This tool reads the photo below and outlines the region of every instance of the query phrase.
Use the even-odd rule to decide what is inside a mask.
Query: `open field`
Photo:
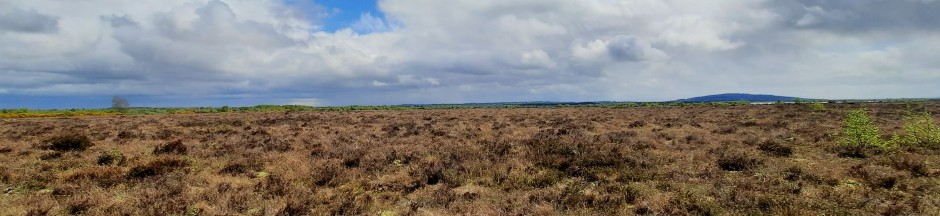
[[[903,114],[911,111],[940,113],[940,102],[919,103],[828,104],[822,111],[803,104],[604,108],[541,108],[365,111],[304,111],[0,119],[0,215],[48,214],[131,215],[332,215],[450,215],[457,214],[476,215],[738,214],[841,215],[897,214],[940,215],[940,148],[905,148],[865,157],[846,157],[835,145],[846,112],[851,109],[867,109],[885,136],[902,131]]]

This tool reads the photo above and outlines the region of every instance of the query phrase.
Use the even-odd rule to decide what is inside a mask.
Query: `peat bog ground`
[[[847,110],[866,109],[886,138],[902,129],[904,112],[940,112],[939,103],[863,103],[859,104],[827,104],[824,111],[801,104],[609,108],[554,108],[277,112],[0,119],[0,215],[60,215],[64,214],[119,215],[516,215],[706,214],[841,215],[899,214],[940,215],[940,150],[928,148],[904,149],[891,153],[852,157],[841,154],[835,144]]]

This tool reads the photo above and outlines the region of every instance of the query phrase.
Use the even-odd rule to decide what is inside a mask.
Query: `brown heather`
[[[688,107],[497,109],[194,114],[170,115],[0,119],[0,215],[379,215],[620,215],[624,214],[733,215],[940,215],[940,150],[927,148],[907,149],[864,157],[842,157],[835,143],[846,110],[867,109],[884,134],[902,131],[902,115],[910,110],[940,113],[940,103],[925,103],[912,108],[905,104],[828,104],[826,110],[815,112],[805,105],[700,106]]]

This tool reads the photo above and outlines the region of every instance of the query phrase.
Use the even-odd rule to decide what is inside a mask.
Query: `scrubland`
[[[867,110],[885,140],[903,131],[905,112],[940,112],[940,103],[874,103],[870,104],[827,104],[823,108],[801,104],[610,108],[552,108],[272,112],[0,119],[0,215],[414,215],[598,215],[667,214],[717,215],[738,214],[805,215],[940,214],[940,149],[935,146],[900,147],[881,152],[847,154],[838,143],[846,112],[855,109]]]

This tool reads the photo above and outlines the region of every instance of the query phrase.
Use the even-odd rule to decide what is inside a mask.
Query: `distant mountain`
[[[703,96],[684,99],[676,100],[676,102],[710,102],[733,101],[763,102],[768,102],[783,101],[787,102],[802,98],[784,96],[770,95],[754,94],[732,93],[727,93],[725,94],[720,94]]]

